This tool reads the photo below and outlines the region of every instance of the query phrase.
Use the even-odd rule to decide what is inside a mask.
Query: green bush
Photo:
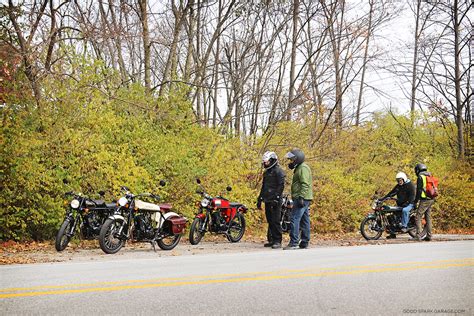
[[[193,115],[191,105],[186,97],[186,89],[178,87],[167,96],[156,98],[148,94],[142,86],[135,84],[126,87],[120,86],[117,76],[101,63],[78,58],[74,62],[74,77],[50,77],[43,82],[44,101],[38,106],[25,98],[20,102],[16,96],[0,110],[2,118],[0,168],[0,240],[39,240],[53,238],[65,214],[65,201],[63,193],[72,189],[96,197],[98,190],[106,190],[108,200],[120,198],[120,186],[126,185],[134,192],[154,192],[160,194],[164,201],[172,203],[177,211],[192,219],[200,197],[194,193],[197,187],[196,178],[200,178],[207,191],[213,196],[225,191],[226,186],[231,185],[234,190],[224,194],[232,200],[245,203],[253,209],[246,215],[249,233],[263,234],[266,228],[263,212],[253,210],[260,187],[262,171],[260,157],[263,150],[274,150],[281,157],[294,146],[303,149],[313,173],[313,186],[315,199],[311,207],[312,229],[319,233],[356,231],[361,220],[370,209],[370,202],[375,191],[386,193],[395,185],[394,174],[403,170],[414,181],[413,165],[424,161],[440,180],[441,194],[433,210],[435,228],[443,230],[470,228],[470,212],[474,207],[472,171],[469,165],[458,162],[453,156],[449,144],[449,135],[437,122],[419,118],[422,123],[412,127],[408,118],[380,114],[365,126],[340,131],[326,130],[317,142],[312,141],[322,129],[309,115],[304,122],[286,122],[278,124],[269,142],[265,134],[250,144],[239,138],[225,137],[213,130],[199,126],[192,122]],[[290,186],[292,173],[281,158],[281,163],[287,174],[287,193]],[[164,188],[157,185],[162,178],[168,183]]]

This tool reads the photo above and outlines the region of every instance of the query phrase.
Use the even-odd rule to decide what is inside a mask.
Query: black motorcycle
[[[94,200],[79,193],[71,192],[64,193],[66,197],[72,197],[64,220],[57,234],[55,242],[55,247],[57,251],[63,251],[79,228],[81,238],[87,240],[95,239],[99,237],[101,226],[105,221],[113,212],[116,207],[116,203],[107,203],[103,200]],[[102,190],[99,194],[102,198],[104,194]]]
[[[360,227],[360,231],[363,237],[367,240],[375,240],[379,239],[384,231],[388,234],[404,234],[401,229],[402,211],[403,207],[385,205],[385,200],[375,199],[372,204],[372,212],[367,215],[361,223]],[[412,209],[409,215],[409,220],[407,228],[408,229],[407,233],[414,238],[416,237],[416,211]],[[422,222],[423,229],[420,238],[424,238],[427,233],[426,222],[423,217]]]
[[[99,237],[99,243],[102,250],[108,254],[113,254],[119,251],[123,246],[127,240],[142,242],[150,242],[156,252],[155,243],[163,250],[172,250],[179,242],[186,225],[187,219],[171,211],[172,206],[169,204],[156,204],[143,201],[141,198],[146,197],[159,200],[159,196],[149,193],[144,193],[136,195],[131,193],[127,187],[121,187],[125,192],[125,196],[121,197],[118,202],[119,205],[114,214],[109,217],[102,226]],[[161,181],[160,185],[165,185]]]

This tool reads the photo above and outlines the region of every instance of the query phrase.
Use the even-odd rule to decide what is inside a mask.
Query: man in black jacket
[[[275,249],[281,248],[282,236],[282,231],[280,222],[281,216],[281,199],[284,188],[285,174],[278,164],[278,160],[277,156],[274,152],[268,151],[263,154],[262,160],[263,166],[265,169],[263,177],[262,187],[257,202],[257,208],[260,209],[263,201],[265,204],[265,213],[268,224],[268,231],[267,236],[268,242],[263,246]]]
[[[403,207],[402,212],[402,232],[408,232],[407,228],[409,219],[409,214],[411,210],[414,206],[415,196],[415,185],[410,181],[405,173],[399,172],[396,176],[397,185],[384,197],[380,200],[384,200],[390,197],[397,196],[396,202],[398,207]],[[396,238],[396,234],[391,233],[387,238]]]

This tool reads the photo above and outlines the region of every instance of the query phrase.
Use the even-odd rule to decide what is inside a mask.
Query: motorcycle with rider
[[[365,217],[360,226],[360,232],[366,240],[375,240],[379,239],[384,231],[388,234],[387,239],[392,239],[396,238],[397,234],[403,234],[407,233],[414,238],[416,235],[416,215],[414,209],[414,203],[416,191],[415,186],[405,173],[400,172],[395,175],[397,183],[391,191],[381,198],[375,198],[372,204],[372,212]],[[396,200],[396,206],[390,206],[385,202],[389,200]]]

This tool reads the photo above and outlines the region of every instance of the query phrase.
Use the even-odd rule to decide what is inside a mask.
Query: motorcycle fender
[[[126,222],[125,218],[123,216],[116,214],[109,216],[108,219],[119,220],[125,222]]]
[[[179,218],[179,215],[177,213],[173,212],[168,212],[164,214],[161,214],[160,212],[162,219],[163,217],[163,220],[159,220],[159,222],[157,222],[160,228],[162,227],[164,223],[168,218],[178,216]]]
[[[365,217],[367,218],[376,219],[376,214],[372,213],[370,213]]]
[[[179,216],[177,213],[173,212],[168,212],[163,215],[163,216],[165,220],[169,218],[169,217],[178,216]]]
[[[238,208],[238,212],[243,213],[243,214],[247,213],[248,208],[244,205]]]
[[[195,216],[195,217],[200,219],[203,220],[205,219],[205,214],[204,213],[200,213]]]

